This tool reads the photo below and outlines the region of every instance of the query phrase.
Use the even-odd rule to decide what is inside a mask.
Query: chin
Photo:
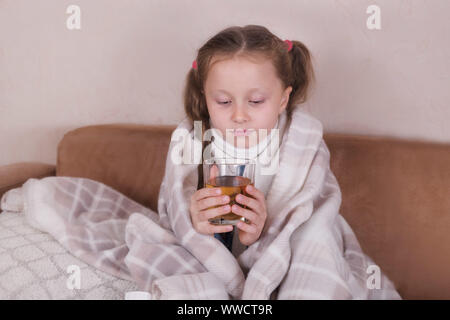
[[[234,146],[238,148],[245,148],[247,149],[257,144],[257,141],[253,142],[251,142],[249,137],[247,136],[238,136],[240,137],[235,137]]]

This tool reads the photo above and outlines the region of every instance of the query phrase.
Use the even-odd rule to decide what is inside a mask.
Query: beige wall
[[[0,0],[0,165],[20,161],[56,162],[56,146],[66,131],[78,127],[93,124],[118,122],[177,124],[184,116],[181,94],[185,77],[198,48],[206,39],[225,27],[232,25],[263,24],[280,37],[302,41],[312,50],[318,82],[313,95],[305,107],[322,121],[326,131],[389,136],[450,143],[450,95],[450,61],[449,22],[450,0],[386,0],[382,1],[368,0],[269,1],[251,0],[218,1],[202,0],[193,1],[53,0]],[[81,30],[68,30],[66,9],[71,3],[81,7]],[[381,8],[381,30],[368,30],[366,8],[374,3]]]

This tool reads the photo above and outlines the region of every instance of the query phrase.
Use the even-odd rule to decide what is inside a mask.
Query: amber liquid
[[[235,199],[238,194],[242,194],[246,196],[251,197],[245,190],[246,186],[249,184],[253,185],[250,179],[245,177],[239,176],[221,176],[210,179],[205,186],[208,188],[215,188],[219,186],[222,191],[222,195],[227,195],[231,198],[229,203],[230,207],[235,204],[239,205],[244,208],[247,208],[247,206],[239,204]],[[226,214],[218,216],[214,218],[209,220],[212,224],[235,224],[241,221],[245,221],[247,220],[243,217],[230,212]],[[219,207],[223,206],[223,204],[211,207],[212,208]]]

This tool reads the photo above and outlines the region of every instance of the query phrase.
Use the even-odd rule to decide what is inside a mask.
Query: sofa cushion
[[[66,133],[58,146],[57,165],[56,175],[89,178],[103,183],[119,191],[132,199],[157,212],[157,205],[159,189],[164,173],[166,156],[170,142],[171,132],[176,128],[172,126],[151,126],[132,124],[109,124],[107,125],[96,125],[79,128]]]
[[[386,273],[395,283],[402,297],[412,299],[450,299],[450,145],[363,136],[339,135],[329,134],[325,138],[331,154],[331,167],[340,185],[343,196],[343,200],[340,212],[350,224],[358,238],[363,249]]]

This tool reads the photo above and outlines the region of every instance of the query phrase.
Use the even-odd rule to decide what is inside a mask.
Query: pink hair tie
[[[288,46],[288,52],[290,52],[293,46],[293,45],[292,41],[288,40],[284,40],[284,41]]]
[[[197,70],[197,62],[195,59],[192,64],[192,68],[196,70]]]

